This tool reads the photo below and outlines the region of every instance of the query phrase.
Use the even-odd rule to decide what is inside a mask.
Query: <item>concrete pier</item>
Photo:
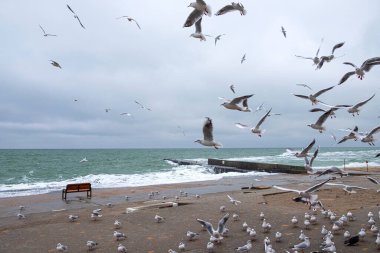
[[[303,166],[299,166],[279,164],[261,163],[252,162],[236,161],[227,160],[219,159],[208,159],[208,165],[213,166],[216,168],[220,167],[225,168],[230,168],[230,171],[245,172],[252,171],[256,171],[272,173],[278,173],[299,174],[308,174]]]

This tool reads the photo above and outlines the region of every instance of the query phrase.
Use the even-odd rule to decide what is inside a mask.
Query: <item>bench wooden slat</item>
[[[88,198],[90,197],[91,199],[92,191],[91,184],[89,183],[79,183],[77,184],[67,184],[65,189],[62,190],[62,199],[66,199],[67,195],[67,193],[78,192],[87,192],[87,196]]]

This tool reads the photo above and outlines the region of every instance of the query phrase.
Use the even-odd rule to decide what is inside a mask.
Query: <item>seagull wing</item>
[[[218,231],[220,234],[223,233],[225,225],[229,218],[229,213],[228,213],[220,219],[218,223]]]
[[[227,5],[225,6],[218,11],[215,15],[217,16],[225,14],[228,12],[236,10],[232,5]]]
[[[316,125],[320,125],[321,126],[331,114],[332,112],[336,110],[336,108],[331,108],[331,109],[327,111],[319,117],[317,121],[316,120]]]
[[[249,128],[249,126],[244,124],[239,123],[235,123],[235,126],[242,129],[247,128]]]
[[[320,56],[320,61],[317,66],[316,69],[321,69],[324,63],[328,58],[327,56],[322,56],[321,58]]]
[[[357,104],[352,107],[354,108],[358,108],[362,106],[372,99],[375,95],[374,93],[370,98],[364,101],[360,102]]]
[[[229,103],[233,104],[238,104],[242,101],[247,99],[253,96],[253,93],[252,95],[248,95],[235,98]]]
[[[312,142],[311,140],[311,143],[304,149],[303,149],[301,153],[303,154],[307,154],[313,146],[315,144],[315,140],[314,138]]]
[[[76,18],[83,29],[86,29],[82,23],[78,16],[74,17]]]
[[[314,58],[310,57],[306,57],[297,55],[294,56],[305,59],[309,59],[311,60]]]
[[[317,58],[322,44],[324,40],[324,38],[322,38],[321,41],[320,45],[316,53],[316,56]]]
[[[42,30],[45,35],[46,33],[44,29],[43,29],[41,25],[39,25],[40,29]]]
[[[190,13],[190,14],[185,22],[184,27],[189,27],[191,26],[195,23],[200,19],[202,18],[203,12],[199,10],[195,9]]]
[[[211,223],[205,221],[200,219],[197,219],[198,222],[205,227],[210,235],[213,236],[213,232],[214,230]]]
[[[311,158],[309,166],[310,165],[311,167],[314,160],[317,156],[319,152],[319,146],[315,151],[312,158]]]
[[[287,188],[274,185],[273,188],[280,189],[278,190],[288,191],[300,193],[301,191],[294,189]]]
[[[372,130],[371,131],[367,136],[370,136],[375,134],[380,131],[380,126],[378,127],[377,127]]]
[[[375,184],[380,185],[380,182],[372,177],[367,176],[366,178],[370,181]]]
[[[314,108],[310,110],[308,111],[310,112],[326,112],[326,110],[319,108]]]
[[[361,68],[362,69],[367,72],[372,68],[372,65],[375,65],[380,64],[376,62],[380,62],[380,57],[375,57],[373,58],[368,59],[362,63]]]
[[[309,99],[309,97],[305,95],[292,94],[295,96],[305,99]]]
[[[258,123],[257,122],[256,128],[259,128],[262,123],[263,123],[270,113],[272,109],[272,107],[261,119]]]
[[[333,47],[332,52],[333,55],[335,51],[335,50],[342,47],[345,43],[346,42],[342,42],[337,44]]]
[[[312,96],[317,97],[326,92],[330,90],[336,86],[332,86],[327,88],[326,88],[319,91]]]
[[[359,68],[354,64],[349,62],[343,62],[343,64],[349,65],[355,68]],[[364,61],[363,65],[365,63]]]
[[[353,72],[348,72],[343,76],[339,82],[339,86],[340,85],[346,81],[349,77],[355,74],[355,71],[351,71]]]
[[[76,14],[75,13],[67,3],[67,7],[75,16]]]
[[[211,119],[207,117],[203,127],[203,130],[204,140],[213,141],[213,126],[212,121]]]
[[[199,20],[195,22],[195,29],[196,33],[197,33],[201,34],[202,32],[201,21],[202,23],[202,18],[199,19]]]
[[[305,190],[306,193],[311,193],[317,190],[323,186],[325,184],[331,180],[332,179],[328,179],[311,187]]]
[[[365,64],[364,68],[363,66],[362,68],[364,71],[369,72],[372,67],[376,65],[380,65],[380,60],[378,61],[376,61]]]
[[[234,85],[230,85],[229,87],[234,94],[235,92],[235,86]]]
[[[135,19],[132,19],[140,30],[141,30],[141,28],[138,23]]]

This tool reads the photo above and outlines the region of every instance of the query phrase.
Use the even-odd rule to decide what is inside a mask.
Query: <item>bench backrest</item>
[[[89,183],[80,183],[78,184],[68,184],[66,187],[66,191],[70,191],[87,190],[91,190],[91,184]]]

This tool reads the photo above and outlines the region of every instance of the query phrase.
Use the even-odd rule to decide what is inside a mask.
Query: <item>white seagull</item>
[[[380,64],[380,57],[375,57],[373,58],[367,59],[367,60],[363,62],[360,68],[355,65],[355,64],[348,62],[344,62],[343,64],[351,65],[351,66],[355,68],[355,71],[348,72],[340,79],[339,84],[340,85],[345,82],[348,78],[355,74],[357,75],[360,80],[362,80],[365,74],[365,72],[369,72],[373,66],[378,65]]]
[[[62,68],[59,63],[53,60],[50,60],[52,66],[53,65],[55,67]]]
[[[218,11],[215,15],[217,16],[225,14],[229,12],[235,11],[239,11],[242,16],[247,14],[247,12],[244,7],[241,3],[237,3],[233,2],[230,4],[225,6]]]
[[[227,35],[225,34],[221,34],[215,37],[215,47],[216,45],[218,40],[220,40],[222,36]]]
[[[320,45],[316,53],[315,57],[307,57],[296,55],[294,56],[305,59],[309,59],[313,61],[314,65],[315,65],[319,64],[320,60],[320,58],[318,56],[320,49],[322,42],[323,44],[323,39],[322,37]]]
[[[74,18],[77,19],[82,28],[85,29],[85,28],[81,21],[77,15],[67,3],[67,8],[74,14]]]
[[[245,245],[235,248],[237,252],[249,252],[252,248],[252,244],[251,240],[247,240],[247,243]]]
[[[227,196],[232,204],[236,205],[237,207],[238,203],[240,203],[242,202],[233,198],[229,195],[227,195]]]
[[[89,251],[93,251],[91,250],[95,249],[95,247],[99,244],[97,242],[89,240],[88,242],[87,240],[86,246],[87,246]]]
[[[305,161],[305,165],[304,165],[307,172],[307,173],[312,174],[313,174],[313,170],[312,166],[313,162],[317,156],[319,151],[319,146],[315,151],[312,157],[311,156],[310,162],[307,156],[304,157]]]
[[[118,19],[125,18],[129,21],[132,22],[133,21],[141,31],[141,28],[137,21],[135,19],[128,16],[122,16],[117,18]]]
[[[315,143],[315,139],[313,139],[309,145],[300,152],[296,152],[294,155],[299,158],[308,156],[308,153],[311,149]]]
[[[61,253],[67,251],[68,249],[68,247],[67,246],[60,243],[58,243],[56,247],[57,251]]]
[[[213,124],[211,118],[207,117],[206,116],[206,120],[203,126],[203,140],[196,140],[195,142],[199,143],[202,145],[206,146],[213,147],[216,149],[222,147],[222,144],[215,142],[213,138]]]
[[[192,3],[187,7],[193,7],[194,9],[189,15],[185,22],[184,26],[182,27],[189,27],[191,26],[201,19],[203,15],[207,15],[210,16],[212,15],[211,11],[211,7],[208,5],[202,0],[195,0],[197,1]]]
[[[320,188],[325,184],[331,180],[332,179],[328,179],[324,181],[314,185],[311,187],[307,189],[302,191],[300,190],[293,189],[277,186],[275,185],[272,187],[283,191],[289,191],[299,193],[297,194],[301,197],[310,199],[311,197],[311,193],[315,192],[316,191]]]
[[[336,110],[338,110],[335,108],[331,108],[331,109],[322,114],[315,123],[310,124],[306,125],[308,126],[319,131],[321,133],[327,129],[321,125],[323,125],[323,124],[330,115]]]
[[[57,35],[46,33],[44,29],[43,29],[41,25],[39,25],[40,28],[43,32],[43,36],[47,37],[50,36],[57,36]]]
[[[343,42],[336,44],[333,48],[331,54],[332,55],[326,56],[321,56],[320,58],[320,62],[318,64],[316,69],[321,69],[325,61],[328,62],[329,62],[336,58],[334,55],[335,50],[342,47],[343,46],[345,42]]]
[[[226,109],[242,111],[243,112],[249,112],[251,111],[249,107],[248,106],[248,99],[254,95],[253,93],[252,95],[248,95],[234,98],[235,99],[229,100],[228,100],[222,104],[220,104],[226,108]],[[241,103],[242,103],[242,107],[238,105]]]
[[[353,115],[354,117],[356,112],[356,115],[359,115],[360,107],[364,106],[364,105],[372,99],[375,95],[374,93],[371,97],[366,100],[363,101],[358,103],[355,105],[349,108],[347,111]]]
[[[341,183],[327,183],[326,185],[336,186],[340,186],[344,188],[342,189],[347,193],[351,194],[352,193],[358,193],[354,190],[367,190],[367,188],[356,186],[348,185]]]
[[[226,222],[227,222],[229,217],[229,213],[228,213],[225,215],[219,220],[217,229],[214,229],[214,228],[211,223],[208,222],[200,219],[197,219],[198,222],[207,229],[208,233],[213,237],[220,240],[223,239],[222,234],[224,231]]]
[[[326,88],[319,91],[313,94],[307,95],[309,96],[305,95],[293,94],[292,95],[305,99],[306,99],[311,101],[312,105],[315,105],[319,103],[317,102],[321,102],[317,99],[317,97],[330,90],[334,88],[336,86],[333,86]]]
[[[370,145],[374,146],[374,143],[375,139],[373,135],[379,132],[380,130],[380,126],[377,127],[373,129],[367,134],[363,136],[360,136],[361,140],[361,142],[364,142],[369,144]]]

